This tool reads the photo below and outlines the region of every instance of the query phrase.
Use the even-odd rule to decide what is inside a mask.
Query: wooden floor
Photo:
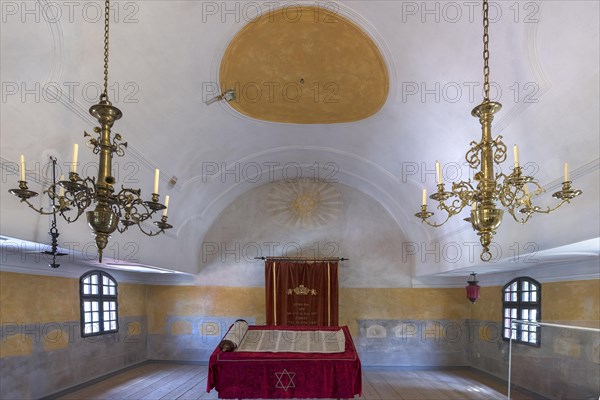
[[[470,369],[424,370],[409,370],[389,368],[373,368],[363,368],[363,395],[360,399],[400,399],[431,400],[454,399],[461,400],[506,399],[506,386],[495,378]],[[171,399],[187,400],[200,399],[218,399],[215,389],[206,394],[207,366],[159,363],[147,363],[58,398],[63,400],[96,399],[142,399],[146,400]],[[532,398],[512,390],[511,397],[516,400],[528,400]]]

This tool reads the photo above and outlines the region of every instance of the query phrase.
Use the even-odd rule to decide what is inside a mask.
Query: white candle
[[[76,142],[73,146],[73,155],[72,159],[71,172],[75,173],[77,172],[78,152],[78,145]]]
[[[439,161],[436,161],[436,178],[437,184],[441,184],[442,182],[441,173],[441,169]]]
[[[424,206],[426,205],[427,193],[426,189],[423,189],[422,192],[422,205]]]
[[[20,181],[25,181],[26,179],[25,175],[26,175],[25,163],[25,159],[24,155],[20,155]]]
[[[163,216],[165,216],[166,217],[167,215],[169,203],[170,198],[169,195],[166,195],[165,200],[165,204],[164,204],[166,208],[163,211]]]
[[[519,155],[518,146],[516,145],[515,144],[513,148],[514,164],[515,168],[519,167]]]
[[[59,195],[60,197],[64,197],[65,190],[63,186],[61,185],[59,185]],[[60,181],[64,181],[64,175],[61,175],[60,177]]]
[[[563,182],[565,182],[569,181],[569,175],[568,164],[566,161],[564,164],[564,178]]]
[[[159,173],[160,175],[159,169],[155,169],[154,184],[154,188],[153,192],[154,194],[158,194],[159,182]]]

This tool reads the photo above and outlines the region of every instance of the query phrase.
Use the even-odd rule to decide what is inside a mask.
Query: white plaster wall
[[[252,259],[256,256],[337,256],[351,259],[340,264],[339,275],[340,287],[367,287],[371,288],[410,287],[412,276],[412,260],[403,260],[401,251],[404,238],[400,229],[389,213],[369,195],[349,186],[338,183],[334,184],[343,199],[343,214],[328,225],[312,229],[288,228],[276,220],[268,209],[266,201],[270,190],[275,183],[269,183],[244,193],[224,209],[209,229],[202,245],[198,278],[198,285],[264,286],[264,261]]]

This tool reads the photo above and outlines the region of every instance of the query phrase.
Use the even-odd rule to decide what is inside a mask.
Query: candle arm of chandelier
[[[502,203],[517,222],[523,224],[529,220],[535,213],[544,214],[548,214],[556,210],[566,203],[571,203],[569,201],[583,193],[581,190],[575,190],[571,188],[571,182],[564,182],[561,190],[553,194],[553,197],[561,200],[555,205],[542,207],[533,204],[532,199],[546,192],[544,188],[536,181],[532,179],[524,185],[517,188],[510,198],[511,202],[506,200],[509,185],[505,185],[499,197]],[[536,190],[530,191],[526,190],[528,183],[536,186]],[[525,216],[523,217],[517,216],[517,212]],[[520,191],[522,196],[516,196]]]
[[[70,172],[69,176],[69,180],[62,180],[56,184],[64,189],[64,194],[61,196],[56,193],[56,186],[50,186],[48,195],[57,199],[59,203],[61,217],[68,223],[72,223],[78,220],[85,210],[90,206],[95,195],[95,184],[94,179],[88,177],[81,179],[77,173]]]
[[[158,231],[154,232],[151,230],[145,230],[141,224],[138,224],[139,229],[146,235],[152,237],[152,236],[156,236],[162,233],[164,233],[165,229],[169,229],[173,227],[167,223],[166,222],[166,217],[162,217],[160,221],[155,221],[154,224],[159,227]]]
[[[158,231],[148,230],[144,228],[143,222],[149,219],[154,213],[153,211],[151,214],[146,214],[142,220],[136,218],[131,216],[125,218],[120,220],[120,225],[116,228],[120,233],[124,233],[130,227],[128,226],[136,225],[141,232],[147,236],[151,237],[156,236],[162,233],[166,230],[172,228],[172,225],[168,224],[167,221],[168,217],[163,215],[159,221],[155,221],[152,223],[160,229]]]
[[[438,191],[430,196],[428,197],[437,202],[437,209],[444,211],[446,215],[444,220],[440,222],[431,221],[430,219],[435,213],[427,211],[426,205],[421,205],[421,212],[414,214],[428,225],[434,227],[439,227],[443,225],[453,216],[458,214],[468,205],[473,201],[475,191],[470,182],[461,181],[457,183],[452,183],[452,192],[447,192],[443,183],[437,184]],[[451,200],[449,204],[447,204],[447,200]]]
[[[150,237],[163,233],[165,229],[169,229],[173,227],[166,222],[166,216],[159,221],[153,223],[159,227],[159,231],[155,231],[144,229],[143,223],[148,220],[159,211],[166,207],[158,201],[160,197],[156,194],[152,194],[152,201],[143,201],[141,197],[141,191],[126,188],[122,188],[122,190],[115,196],[116,202],[113,207],[113,212],[119,216],[120,223],[117,228],[120,233],[125,232],[131,225],[137,225],[141,232]]]
[[[427,218],[423,219],[422,217],[422,222],[432,227],[440,227],[446,223],[450,218],[452,216],[451,214],[447,214],[445,220],[444,220],[441,222],[433,222],[431,221]]]
[[[38,208],[33,205],[29,200],[25,198],[21,198],[21,202],[25,203],[32,209],[36,212],[41,215],[52,215],[56,214],[60,212],[60,209],[57,207],[53,207],[50,211],[50,209],[46,210],[42,207]]]
[[[468,201],[464,200],[455,194],[453,194],[454,199],[452,200],[450,204],[446,204],[446,202],[439,202],[437,208],[446,212],[450,216],[458,214],[468,205]]]
[[[538,207],[540,206],[535,206],[531,209],[528,209],[527,212],[544,214],[548,214],[556,210],[566,203],[570,203],[570,199],[563,199],[557,204],[553,207],[549,206],[546,206],[546,208]]]
[[[451,202],[450,206],[443,202],[439,204],[438,208],[445,210],[451,216],[459,214],[466,207],[471,204],[475,201],[475,197],[476,191],[473,187],[470,181],[460,181],[452,184],[452,197],[457,197]]]
[[[424,223],[430,226],[435,227],[439,227],[445,224],[450,218],[453,214],[447,213],[446,212],[446,217],[444,221],[440,222],[441,223],[430,221],[429,218],[436,214],[427,210],[427,206],[426,205],[422,205],[421,207],[421,211],[415,214],[415,216],[421,219],[422,223]]]
[[[44,209],[44,207],[37,207],[28,200],[34,197],[38,197],[38,193],[29,189],[26,181],[19,181],[19,189],[13,189],[9,190],[10,193],[20,198],[20,201],[26,204],[37,213],[41,215],[54,215],[58,213],[62,214],[68,207],[68,203],[60,196],[56,195],[56,184],[51,185],[48,189],[43,192],[43,194],[47,195],[53,202],[51,209]],[[54,202],[58,200],[58,205]]]
[[[149,219],[156,211],[147,206],[147,202],[143,201],[141,197],[141,191],[139,190],[127,188],[123,188],[118,194],[114,196],[115,200],[113,207],[113,212],[118,215],[121,221],[130,221],[135,224],[139,224]],[[132,224],[125,222],[124,224],[128,226]]]
[[[518,211],[516,207],[514,208],[506,209],[509,213],[517,223],[521,224],[525,224],[533,215],[533,210],[534,208],[525,207],[520,209]],[[516,211],[522,215],[523,215],[523,217],[519,217],[516,213]]]
[[[497,183],[497,196],[503,206],[509,210],[525,205],[527,209],[534,208],[531,204],[531,198],[542,194],[544,190],[532,176],[523,175],[521,167],[518,166],[514,168],[512,173],[508,176],[503,173],[496,174],[495,179]],[[534,190],[527,190],[527,185],[532,184],[537,188]]]

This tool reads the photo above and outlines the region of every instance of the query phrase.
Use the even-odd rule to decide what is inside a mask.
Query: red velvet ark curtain
[[[338,261],[305,261],[271,260],[267,259],[265,263],[266,315],[267,325],[284,326],[296,325],[319,326],[338,326]]]

